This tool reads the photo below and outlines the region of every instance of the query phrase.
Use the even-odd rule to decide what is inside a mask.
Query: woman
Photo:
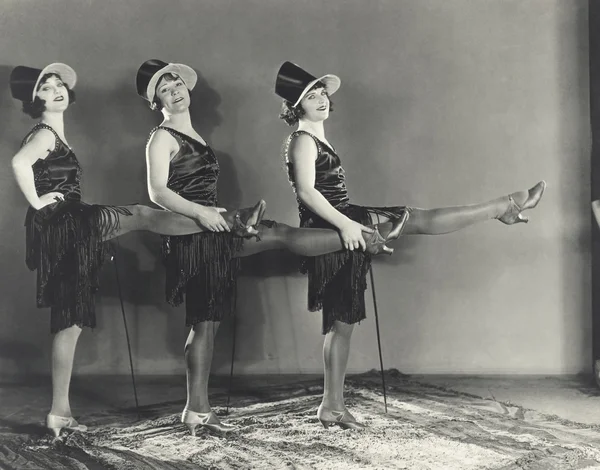
[[[73,420],[69,400],[69,388],[76,344],[83,327],[96,327],[93,295],[98,286],[98,277],[105,251],[105,241],[133,230],[145,230],[168,235],[183,235],[201,231],[212,222],[201,215],[184,216],[139,205],[121,207],[90,205],[82,203],[80,181],[82,172],[76,157],[66,140],[63,114],[74,100],[75,71],[66,64],[54,63],[42,69],[18,66],[11,72],[10,81],[12,96],[23,103],[23,111],[35,119],[42,118],[24,138],[21,148],[12,160],[14,174],[20,188],[30,205],[26,218],[26,264],[32,270],[37,270],[37,307],[51,307],[51,332],[54,336],[52,350],[52,376],[53,392],[52,407],[46,419],[46,425],[57,436],[63,428],[78,430],[87,429]],[[230,212],[220,216],[220,230],[231,230],[239,236],[251,236],[256,230],[250,226],[260,218],[260,206],[256,208]]]
[[[396,239],[402,234],[441,234],[448,233],[494,218],[508,224],[528,221],[520,212],[536,207],[545,189],[545,182],[541,182],[528,191],[522,191],[481,204],[427,210],[402,206],[394,207],[367,207],[350,204],[345,183],[345,174],[339,157],[325,135],[324,123],[331,110],[330,96],[337,91],[341,82],[336,75],[327,75],[317,78],[291,62],[285,62],[280,68],[276,80],[275,94],[284,99],[280,116],[290,126],[297,125],[297,130],[286,139],[283,149],[283,156],[287,165],[289,179],[297,197],[301,227],[337,228],[348,251],[329,254],[305,260],[304,271],[309,274],[308,306],[311,311],[323,310],[324,357],[324,395],[316,415],[325,428],[334,423],[344,428],[358,429],[363,427],[344,406],[343,388],[352,332],[355,324],[365,318],[364,292],[366,288],[366,275],[370,267],[370,259],[362,253],[353,251],[360,239],[361,227],[377,219],[379,230],[387,242]]]
[[[300,229],[264,220],[257,226],[256,241],[243,240],[222,232],[223,222],[216,208],[219,165],[213,150],[195,130],[190,117],[191,92],[197,83],[197,74],[192,68],[184,64],[167,63],[160,60],[148,60],[140,66],[136,79],[137,93],[148,102],[151,109],[162,113],[162,124],[151,131],[146,150],[149,195],[152,201],[167,210],[190,216],[196,213],[204,213],[211,221],[214,232],[187,236],[165,237],[163,246],[167,275],[167,301],[174,306],[186,302],[186,326],[191,327],[185,346],[187,385],[187,402],[182,415],[182,421],[194,436],[198,425],[217,432],[226,432],[235,428],[221,422],[211,409],[208,397],[208,383],[216,333],[221,319],[232,313],[234,307],[235,289],[241,258],[268,250],[283,249],[305,256],[314,256],[342,250],[343,246],[337,233],[332,230]],[[377,230],[362,225],[357,243],[368,255],[392,251],[385,246]]]

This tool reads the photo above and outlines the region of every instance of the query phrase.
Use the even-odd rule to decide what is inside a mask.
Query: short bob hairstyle
[[[288,100],[283,100],[282,107],[279,116],[279,118],[285,121],[288,126],[295,126],[304,115],[305,111],[299,103],[295,108]],[[317,82],[312,86],[308,92],[318,88],[326,88],[322,82]],[[329,97],[329,111],[332,112],[334,108],[333,103]]]
[[[22,111],[33,119],[37,119],[41,117],[43,112],[46,110],[46,105],[45,101],[36,96],[32,102],[23,102]],[[40,80],[36,92],[41,88],[41,87],[50,77],[54,76],[62,81],[62,79],[59,74],[53,73],[48,73],[43,76]],[[75,101],[75,92],[69,88],[67,84],[63,82],[64,87],[66,88],[68,93],[69,105],[73,104]]]
[[[163,107],[159,97],[158,96],[158,90],[160,82],[164,79],[169,82],[175,81],[182,78],[178,75],[170,72],[161,76],[157,82],[153,101],[149,104],[150,108],[155,111],[161,111]],[[188,92],[191,98],[191,91],[188,87]],[[187,89],[187,84],[183,83],[185,84]]]

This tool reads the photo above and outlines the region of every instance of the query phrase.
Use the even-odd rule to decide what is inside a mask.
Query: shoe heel
[[[195,437],[196,435],[196,429],[198,425],[196,424],[186,424],[186,426],[188,429],[191,435]]]
[[[330,425],[330,422],[320,419],[319,420],[321,424],[322,424],[325,429],[328,429]]]
[[[54,427],[52,428],[47,428],[51,431],[55,438],[58,438],[60,434],[60,432],[62,428],[58,427]]]

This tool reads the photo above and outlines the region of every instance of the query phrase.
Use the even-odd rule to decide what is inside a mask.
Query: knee
[[[147,206],[143,205],[133,205],[135,206],[128,207],[128,208],[133,216],[136,217],[146,220],[150,218],[151,214],[154,210],[151,208]]]
[[[55,335],[55,341],[59,341],[59,342],[63,341],[70,342],[77,341],[82,331],[81,327],[77,325],[72,326],[68,327],[59,331]]]
[[[133,217],[133,225],[136,229],[147,230],[151,227],[152,223],[152,214],[156,210],[144,205],[136,205],[128,207],[128,208],[131,213],[131,216],[124,216],[127,217]]]
[[[220,322],[208,321],[204,321],[193,325],[192,329],[194,330],[194,337],[200,339],[204,339],[213,338],[217,333]]]
[[[334,326],[332,332],[338,336],[346,339],[350,338],[353,332],[354,324],[350,324],[338,321],[335,321]]]
[[[409,234],[415,234],[429,233],[430,225],[430,221],[432,217],[432,210],[430,209],[410,208],[409,215],[404,232],[404,233]]]

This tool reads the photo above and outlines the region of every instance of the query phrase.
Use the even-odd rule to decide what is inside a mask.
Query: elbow
[[[314,189],[312,188],[307,189],[305,188],[297,188],[297,195],[301,202],[305,203],[305,204],[310,202],[312,198],[311,196],[312,196]]]
[[[18,173],[19,171],[23,166],[21,161],[15,157],[13,157],[11,161],[11,166],[13,170],[14,173]]]
[[[157,188],[149,187],[149,197],[152,202],[160,206],[162,206],[165,198],[164,197],[164,190]]]

